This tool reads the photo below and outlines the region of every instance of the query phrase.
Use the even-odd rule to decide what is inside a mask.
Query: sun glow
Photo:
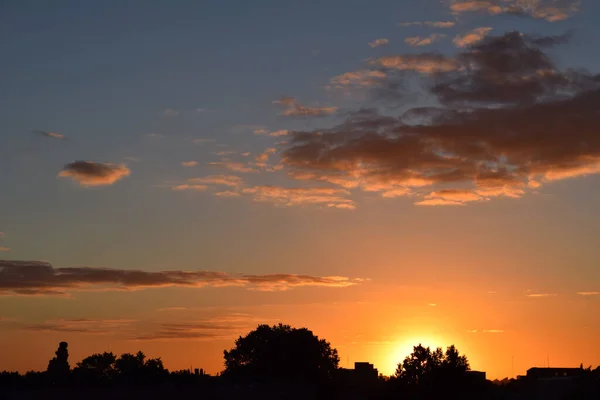
[[[392,375],[394,374],[399,363],[402,363],[404,359],[412,353],[414,347],[420,344],[425,347],[429,347],[433,350],[438,347],[442,347],[444,351],[448,344],[444,344],[444,341],[440,338],[434,335],[414,335],[399,341],[396,345],[392,346],[388,355],[385,366],[382,365],[381,372],[386,375]]]

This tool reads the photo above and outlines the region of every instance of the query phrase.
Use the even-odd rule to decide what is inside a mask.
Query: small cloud
[[[183,191],[187,190],[198,191],[204,191],[208,189],[208,186],[204,185],[196,184],[180,184],[182,185],[177,185],[172,187],[172,190],[177,191]]]
[[[329,188],[289,188],[274,186],[258,186],[254,187],[242,189],[242,193],[253,196],[254,201],[272,203],[276,205],[287,206],[292,206],[312,204],[319,204],[324,205],[329,208],[351,209],[355,209],[355,205],[353,201],[347,197],[351,194],[345,189]]]
[[[199,164],[198,163],[197,161],[184,161],[186,162],[181,162],[181,166],[186,167],[193,167]]]
[[[438,305],[435,303],[429,303],[428,306],[435,307]]]
[[[440,199],[428,199],[417,202],[416,201],[415,205],[422,206],[463,206],[466,204],[459,201]]]
[[[503,333],[504,331],[505,330],[495,329],[491,329],[487,330],[483,330],[482,332],[485,333]]]
[[[221,191],[223,192],[218,192],[214,193],[215,196],[222,197],[239,197],[240,195],[240,193],[232,191]]]
[[[525,15],[535,19],[544,19],[549,22],[555,22],[567,19],[579,11],[581,2],[580,0],[537,0],[533,1],[517,0],[454,0],[450,5],[451,10],[456,14],[468,12],[483,12],[492,15],[504,14],[521,15]]]
[[[267,129],[263,128],[261,128],[253,130],[253,133],[259,135],[263,135],[268,133]]]
[[[386,45],[390,42],[389,41],[387,38],[379,38],[367,44],[371,47],[373,48]]]
[[[454,27],[456,23],[452,21],[427,21],[423,22],[404,22],[397,24],[402,27],[417,26],[426,26],[434,28],[450,28]]]
[[[75,161],[75,162],[67,164],[58,175],[60,177],[69,177],[76,181],[82,186],[97,186],[110,185],[123,178],[130,175],[131,171],[123,164],[116,164],[102,163],[87,161]]]
[[[479,27],[463,35],[458,35],[453,39],[453,43],[458,47],[465,47],[473,45],[479,42],[485,38],[485,36],[494,28],[488,27]]]
[[[153,139],[163,138],[164,136],[164,135],[156,133],[148,133],[146,136]]]
[[[177,110],[169,108],[168,108],[162,112],[162,116],[167,117],[174,117],[179,115],[181,113]]]
[[[170,312],[173,311],[183,311],[187,309],[186,307],[166,307],[164,308],[160,308],[156,309],[157,312],[161,312],[166,311]]]
[[[412,46],[425,46],[430,45],[436,41],[440,39],[445,37],[447,35],[441,34],[432,34],[426,37],[417,36],[413,37],[408,37],[404,39],[404,42]]]
[[[274,104],[279,104],[285,106],[286,108],[280,115],[286,116],[303,117],[315,117],[328,116],[333,114],[338,111],[338,107],[310,107],[304,106],[298,103],[296,99],[292,97],[284,97],[277,100],[273,101]]]
[[[551,293],[531,293],[526,295],[527,297],[538,298],[552,297],[557,296],[557,294]]]
[[[10,251],[10,248],[2,246],[0,246],[0,252],[6,252]]]
[[[479,331],[476,329],[472,329],[474,330],[466,330],[466,332],[471,333],[476,333]]]
[[[242,178],[234,175],[213,175],[200,178],[193,178],[187,181],[193,183],[199,183],[216,185],[229,186],[234,187],[239,186],[243,184]]]
[[[258,135],[267,135],[273,137],[285,136],[288,135],[289,131],[284,129],[270,132],[268,130],[264,129],[258,129],[253,132],[254,133]]]
[[[251,155],[251,153],[249,152],[244,152],[239,155],[246,157],[247,157]]]
[[[200,113],[212,113],[216,111],[209,109],[200,107],[195,109],[195,112]]]
[[[593,291],[589,292],[577,292],[578,295],[585,296],[593,296],[600,295],[600,292],[596,291]]]
[[[50,132],[46,131],[36,130],[37,131],[32,131],[36,134],[53,139],[66,140],[66,137],[62,134],[54,132]]]
[[[371,64],[376,64],[382,67],[392,69],[407,71],[413,71],[425,74],[435,74],[445,72],[450,72],[458,70],[460,66],[456,59],[444,56],[440,54],[426,53],[420,54],[413,54],[394,56],[385,56],[371,61]]]
[[[363,88],[375,86],[381,83],[387,76],[387,74],[381,71],[375,70],[357,70],[359,71],[348,72],[338,75],[330,79],[330,87],[339,88],[354,87]]]
[[[221,161],[219,162],[209,162],[208,165],[210,165],[227,169],[231,171],[243,173],[256,173],[260,171],[256,169],[243,163],[227,161]]]

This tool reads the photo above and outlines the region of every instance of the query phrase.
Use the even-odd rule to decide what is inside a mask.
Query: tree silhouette
[[[68,377],[70,370],[70,366],[68,362],[68,342],[60,342],[59,346],[55,354],[56,356],[50,360],[48,364],[47,371],[48,376],[53,383],[61,383],[65,381]]]
[[[79,362],[74,370],[74,374],[81,379],[97,381],[106,381],[112,379],[116,373],[115,365],[116,357],[112,352],[105,352],[101,354],[94,354],[85,358],[80,362]]]
[[[395,377],[403,384],[409,386],[427,386],[459,380],[470,367],[466,356],[461,356],[454,345],[447,347],[445,354],[441,348],[436,348],[433,352],[429,347],[425,347],[420,344],[413,347],[413,353],[405,358],[403,362],[398,365]]]
[[[236,340],[234,349],[224,351],[225,365],[224,375],[238,379],[260,379],[286,381],[316,382],[331,378],[333,371],[337,368],[339,361],[337,350],[332,348],[329,342],[316,336],[309,330],[305,328],[296,329],[288,325],[279,324],[274,326],[260,325],[244,337],[240,337]]]

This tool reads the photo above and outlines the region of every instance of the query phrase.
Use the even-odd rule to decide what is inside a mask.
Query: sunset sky
[[[472,369],[486,371],[491,379],[522,374],[532,366],[600,365],[600,51],[600,2],[593,0],[355,0],[61,1],[8,0],[0,7],[0,370],[44,370],[61,340],[68,341],[71,367],[91,353],[144,351],[149,357],[161,357],[169,370],[193,367],[216,373],[223,369],[223,350],[232,347],[234,340],[262,323],[307,327],[338,349],[342,368],[366,360],[388,375],[416,344],[456,347],[470,359]]]

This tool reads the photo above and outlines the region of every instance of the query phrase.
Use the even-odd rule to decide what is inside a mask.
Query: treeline
[[[72,368],[69,363],[68,344],[62,341],[45,372],[29,372],[23,375],[13,372],[0,372],[0,394],[14,394],[17,399],[26,391],[38,393],[27,398],[102,398],[108,396],[112,398],[130,398],[124,393],[135,393],[134,398],[164,398],[175,393],[184,394],[201,393],[203,398],[224,398],[351,399],[386,399],[390,398],[421,399],[457,398],[468,399],[524,399],[534,395],[531,384],[524,380],[505,380],[492,383],[481,373],[471,373],[468,359],[455,346],[433,349],[419,345],[413,347],[413,353],[398,363],[397,369],[393,377],[383,377],[374,370],[350,370],[339,368],[339,354],[328,341],[319,338],[306,328],[297,329],[281,324],[273,326],[260,325],[245,336],[237,339],[233,348],[224,352],[224,370],[217,376],[209,376],[200,371],[168,371],[160,358],[148,358],[140,351],[134,354],[126,353],[119,356],[109,352],[90,355],[79,362]],[[576,387],[569,389],[569,398],[600,398],[600,368],[582,368]]]

